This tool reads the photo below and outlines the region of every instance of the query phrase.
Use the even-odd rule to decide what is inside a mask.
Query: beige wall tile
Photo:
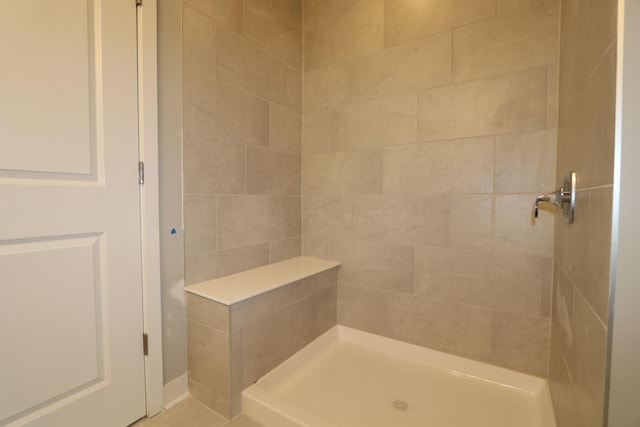
[[[338,324],[365,331],[377,334],[381,333],[382,321],[382,291],[374,288],[359,286],[347,285],[339,282],[338,287]]]
[[[302,241],[302,254],[305,256],[312,256],[325,259],[328,259],[328,240],[322,237],[312,236],[303,236]]]
[[[189,4],[183,2],[183,24],[182,47],[183,67],[206,75],[213,78],[214,50],[214,23],[213,19],[190,6]]]
[[[202,12],[212,17],[217,21],[232,29],[237,32],[242,32],[243,24],[243,0],[184,0]]]
[[[541,211],[540,217],[532,224],[532,202],[536,195],[498,195],[494,196],[474,195],[458,195],[450,196],[450,205],[451,219],[449,243],[451,247],[486,249],[491,250],[542,255],[551,255],[553,251],[553,238],[554,218],[549,213]]]
[[[371,194],[382,193],[382,150],[378,148],[357,150],[315,154],[309,154],[303,158],[303,194]]]
[[[547,129],[558,128],[558,91],[559,69],[558,65],[548,66],[547,79]]]
[[[304,89],[303,110],[305,121],[309,113],[329,109],[330,107],[343,105],[347,103],[349,95],[350,78],[345,64],[339,64],[320,68],[310,71],[304,73]]]
[[[574,315],[574,285],[556,261],[554,272],[552,313],[552,333],[555,347],[551,351],[557,351],[568,355],[573,344],[573,332],[572,327]]]
[[[466,357],[485,359],[489,357],[492,351],[493,311],[478,307],[428,299],[428,298],[391,292],[385,292],[383,296],[383,317],[382,334],[389,337]]]
[[[243,329],[243,387],[247,387],[294,353],[298,347],[299,339],[292,329],[299,325],[300,319],[296,317],[299,312],[295,303],[258,322],[254,322]],[[286,331],[290,333],[282,333]]]
[[[303,347],[328,330],[337,324],[337,285],[334,281],[332,285],[310,295],[297,301],[296,305],[299,311],[298,319],[300,319],[299,330],[299,346],[296,351]]]
[[[270,4],[273,9],[287,19],[292,23],[298,28],[302,28],[302,0],[270,0]]]
[[[186,193],[213,193],[217,194],[232,193],[246,193],[246,147],[241,144],[189,133],[184,133],[183,137],[184,189]]]
[[[243,330],[243,355],[244,387],[249,385],[282,362],[288,357],[331,327],[336,324],[336,287],[333,286],[305,298],[299,300],[281,310],[248,325]]]
[[[247,194],[256,194],[293,195],[300,195],[301,189],[301,157],[297,155],[288,154],[256,147],[249,146],[247,149]]]
[[[373,54],[344,64],[349,80],[349,102],[355,102],[413,92],[446,84],[451,83],[451,33],[445,32],[430,37],[424,38]]]
[[[357,241],[335,240],[330,242],[329,249],[329,258],[338,260],[342,263],[338,273],[338,280],[342,283],[354,285],[358,285],[409,293],[413,292],[414,274],[414,248],[409,246],[389,245]]]
[[[215,69],[216,77],[219,81],[233,87],[300,112],[302,99],[302,82],[301,73],[259,49],[245,39],[221,26],[216,26],[216,65]]]
[[[280,59],[293,68],[300,71],[302,67],[302,34],[299,28],[284,18],[275,10],[270,6],[273,1],[267,0],[245,0],[245,22],[244,35],[261,47],[266,52]],[[281,1],[277,2],[280,6],[284,6]]]
[[[416,196],[391,195],[387,196],[365,196],[343,197],[305,196],[303,210],[305,233],[312,236],[336,239],[368,240],[392,244],[409,245],[446,246],[449,241],[449,217],[448,198],[439,195],[427,196]]]
[[[291,110],[283,108],[271,103],[270,110],[270,136],[269,149],[297,155],[301,154],[302,138],[302,115]]]
[[[568,372],[564,358],[552,339],[552,348],[550,353],[549,380],[549,386],[553,402],[553,406],[557,425],[569,427],[582,427],[587,425],[580,411],[572,382]]]
[[[383,2],[378,2],[366,7],[336,16],[332,20],[327,20],[312,26],[306,26],[304,32],[305,66],[306,71],[323,66],[341,62],[384,49],[384,17]]]
[[[269,242],[269,259],[270,263],[278,262],[301,255],[302,240],[300,236],[295,238],[273,241]]]
[[[201,324],[226,332],[230,331],[230,307],[226,305],[187,292],[185,293],[186,307],[186,312],[187,318]]]
[[[536,317],[519,314],[496,311],[493,317],[493,353],[491,358],[492,362],[501,366],[542,377],[547,377],[548,371],[550,323],[550,319]]]
[[[576,99],[582,90],[607,51],[616,38],[617,24],[617,0],[601,0],[587,5],[577,1],[575,6],[564,5],[561,20],[562,29],[560,44],[560,68],[563,70],[560,75],[561,95],[570,101]]]
[[[385,193],[409,193],[413,194],[428,193],[488,193],[493,191],[494,169],[494,137],[489,137],[472,139],[416,144],[384,148],[383,155],[383,189]]]
[[[552,15],[559,16],[560,0],[497,0],[497,16],[511,16],[523,14],[539,13],[543,13],[547,15]]]
[[[450,31],[377,52],[355,60],[310,71],[305,73],[305,112],[321,110],[331,106],[337,106],[414,92],[451,83],[452,52]]]
[[[538,131],[496,136],[495,163],[495,192],[500,193],[530,193],[537,192],[541,194],[556,190],[555,165],[557,138],[557,131],[553,129]]]
[[[581,409],[587,422],[586,427],[599,427],[603,418],[605,378],[606,374],[607,340],[607,332],[605,327],[598,318],[580,292],[576,292],[574,301],[573,336],[573,345],[567,356],[567,364],[574,383],[577,397]]]
[[[266,196],[218,196],[218,243],[220,249],[226,249],[243,247],[271,241],[300,236],[301,232],[301,223],[300,214],[301,208],[300,197]]]
[[[185,254],[190,254],[215,250],[217,248],[216,225],[216,197],[207,195],[190,195],[188,194],[183,197],[185,202],[184,209],[185,235]]]
[[[586,251],[586,268],[585,281],[576,283],[587,300],[602,322],[606,325],[608,321],[608,316],[610,285],[610,263],[613,198],[612,187],[602,187],[591,190],[588,221],[588,239]]]
[[[206,252],[185,256],[185,284],[187,285],[240,272],[246,270],[268,264],[269,262],[269,244],[265,243],[257,245],[218,251]]]
[[[303,132],[304,136],[303,143],[303,153],[318,153],[331,151],[332,135],[332,121],[334,118],[334,110],[330,108],[328,109],[305,113],[303,117]]]
[[[289,285],[280,287],[273,290],[242,301],[232,305],[230,312],[230,322],[231,330],[237,330],[253,322],[258,321],[282,309],[295,301],[295,286],[291,284]]]
[[[568,224],[559,219],[556,223],[554,236],[555,240],[554,249],[555,260],[562,268],[573,283],[584,283],[586,279],[588,239],[589,233],[588,229],[590,209],[590,192],[587,190],[579,190],[576,194],[576,215],[574,223]]]
[[[304,0],[303,4],[304,16],[304,22],[305,28],[313,27],[328,20],[336,19],[340,15],[354,10],[363,8],[370,5],[381,2],[381,0]]]
[[[295,295],[297,300],[311,295],[329,288],[337,286],[337,275],[338,267],[331,269],[311,276],[296,282],[295,283]]]
[[[593,76],[587,84],[576,105],[578,114],[576,140],[568,143],[575,143],[578,161],[578,170],[581,188],[613,184],[615,129],[616,81],[616,51],[613,45],[595,71]]]
[[[479,21],[495,16],[496,12],[496,0],[433,0],[429,2],[408,0],[385,0],[385,46],[393,46],[411,40],[423,37],[453,28]]]
[[[553,285],[554,263],[554,259],[550,257],[543,257],[542,276],[542,283],[540,305],[541,308],[539,313],[540,317],[551,318],[551,314],[553,297]]]
[[[268,135],[269,127],[269,108],[267,102],[225,86],[193,73],[185,72],[183,85],[184,99],[184,131],[260,146],[267,146],[269,139]]]
[[[360,147],[411,143],[417,141],[417,94],[414,93],[343,106],[335,109],[331,115],[329,126],[332,150],[341,150]]]
[[[559,15],[548,15],[546,10],[542,9],[538,12],[498,17],[455,29],[453,37],[454,78],[456,82],[472,80],[549,65],[558,63]]]
[[[216,329],[212,328],[191,320],[187,320],[188,365],[189,377],[212,391],[216,394],[228,394],[230,392],[229,359],[229,334]]]
[[[543,276],[543,263],[547,258],[529,255],[471,250],[431,247],[416,247],[416,266],[415,293],[433,298],[538,316],[540,309],[540,296],[544,281],[551,278]]]
[[[432,140],[447,139],[494,134],[503,134],[512,132],[543,129],[546,125],[546,92],[547,74],[545,68],[522,72],[429,90],[419,93],[419,138],[423,140]]]

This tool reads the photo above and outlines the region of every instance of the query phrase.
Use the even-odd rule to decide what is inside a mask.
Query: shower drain
[[[407,411],[409,407],[409,405],[406,401],[400,400],[394,400],[392,403],[392,408],[393,408],[400,411]]]

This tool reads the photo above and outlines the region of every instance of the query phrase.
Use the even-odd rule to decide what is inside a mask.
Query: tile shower
[[[591,407],[602,407],[603,376],[584,378],[580,357],[596,345],[601,355],[606,335],[606,286],[606,233],[595,224],[607,223],[611,177],[595,160],[612,153],[612,147],[594,144],[578,165],[569,161],[576,150],[576,102],[588,109],[610,94],[611,52],[615,53],[615,33],[604,27],[579,44],[589,24],[600,16],[615,17],[615,1],[602,1],[597,12],[572,1],[562,1],[562,22],[559,0],[244,0],[183,0],[183,77],[185,260],[187,285],[303,254],[339,260],[337,323],[543,377],[548,375],[551,329],[551,382],[554,399],[568,418],[599,416]],[[574,225],[590,227],[592,261],[575,266],[566,254],[583,245],[547,210],[532,224],[530,207],[537,194],[551,191],[568,168],[593,172],[594,179],[580,183],[584,217]],[[582,324],[595,325],[576,337],[576,348],[567,343],[567,335]],[[611,123],[591,121],[605,139]],[[572,310],[564,316],[557,306],[560,297]],[[587,360],[602,369],[602,360]],[[556,306],[552,329],[552,298]],[[589,265],[597,271],[582,275]]]

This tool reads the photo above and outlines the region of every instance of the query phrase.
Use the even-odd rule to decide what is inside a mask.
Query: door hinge
[[[140,161],[138,164],[139,180],[138,184],[144,184],[144,162]]]
[[[144,333],[143,334],[143,352],[144,356],[148,356],[148,334]]]
[[[142,0],[135,0],[136,7],[137,6],[142,6]]]

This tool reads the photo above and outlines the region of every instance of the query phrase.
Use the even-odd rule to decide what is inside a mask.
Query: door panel
[[[42,2],[20,2],[0,0],[0,109],[0,383],[0,425],[67,426],[124,426],[145,415],[144,361],[142,351],[142,299],[139,188],[137,181],[138,138],[136,41],[136,9],[134,0],[61,0]]]

